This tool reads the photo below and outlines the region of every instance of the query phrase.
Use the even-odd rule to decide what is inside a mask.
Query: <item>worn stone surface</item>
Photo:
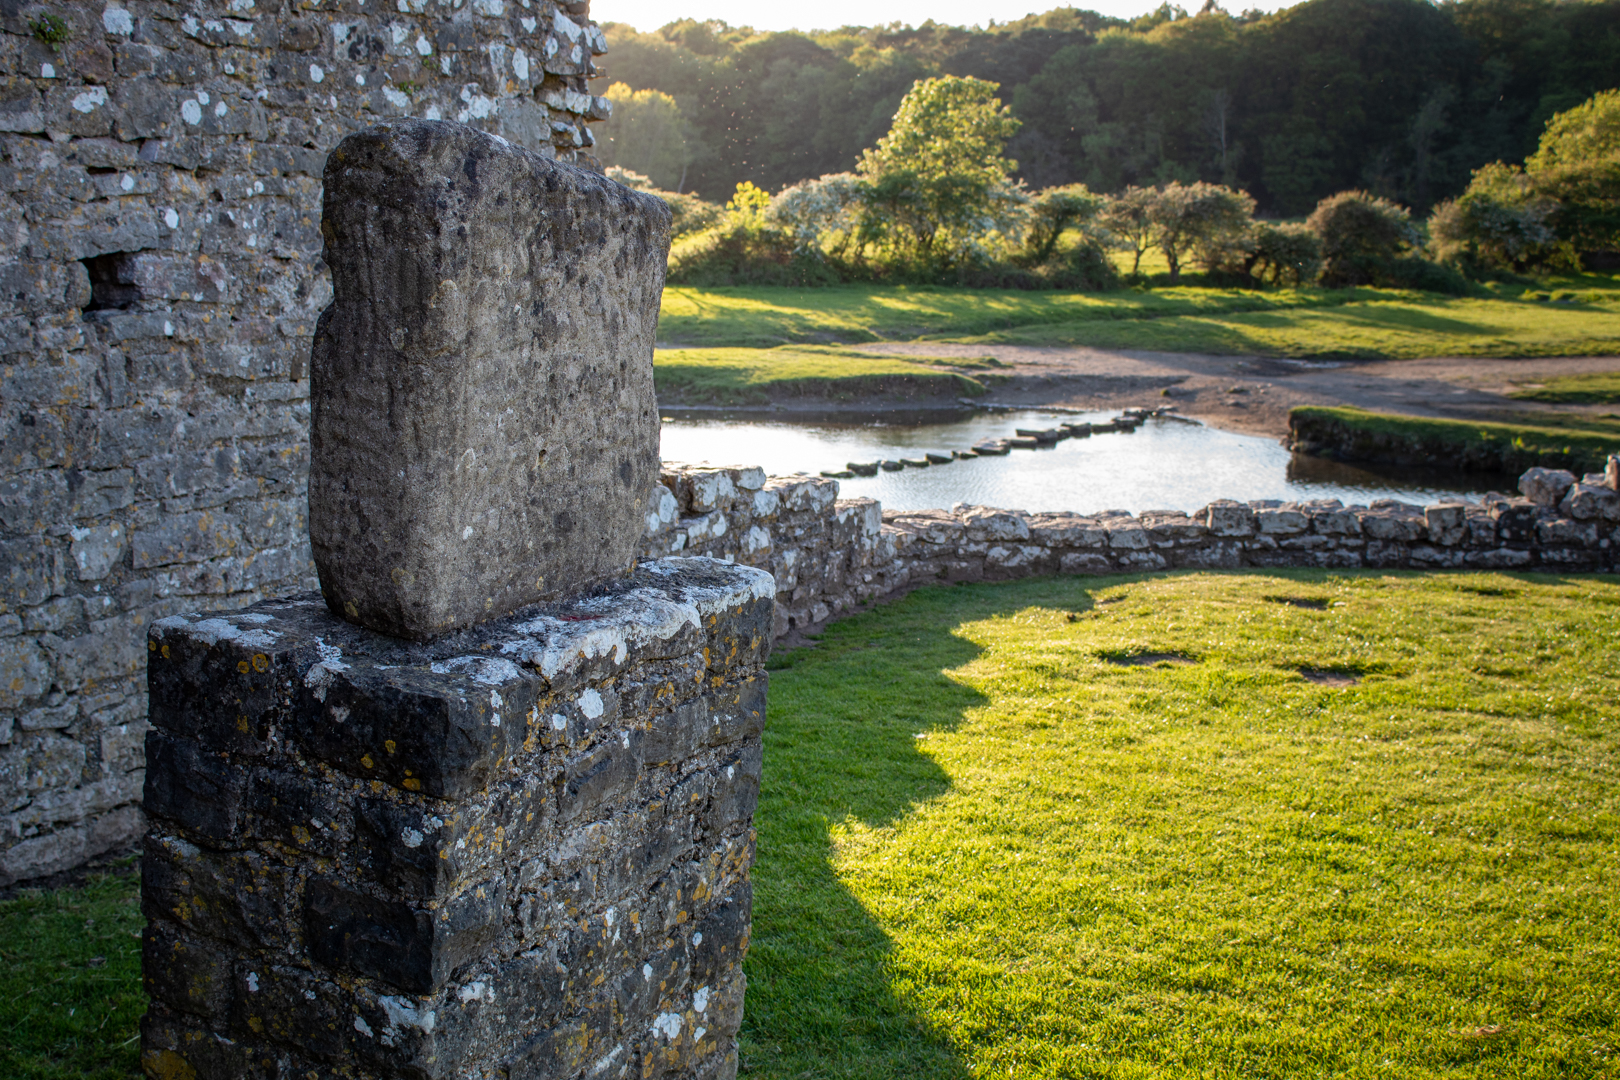
[[[0,451],[0,733],[0,857],[0,885],[55,872],[138,838],[142,756],[118,731],[145,725],[144,634],[152,621],[182,610],[232,609],[317,585],[307,537],[308,365],[314,320],[332,297],[319,230],[323,161],[343,137],[385,118],[411,116],[461,121],[563,161],[585,154],[608,102],[590,94],[594,55],[606,49],[599,27],[544,0],[449,3],[337,0],[72,0],[0,4]],[[47,13],[63,21],[68,39],[55,49],[29,27]],[[27,728],[17,718],[48,709],[59,727]],[[69,762],[51,739],[74,743],[83,751]]]
[[[226,1079],[252,1076],[507,1080],[514,1078],[630,1077],[734,1075],[750,923],[753,854],[774,585],[763,571],[696,557],[655,561],[588,598],[536,609],[422,645],[384,636],[337,619],[313,593],[224,615],[187,614],[161,619],[149,633],[151,718],[146,795],[150,823],[143,862],[143,972],[152,1003],[141,1032],[147,1075]]]
[[[311,366],[310,537],[324,595],[336,613],[382,632],[421,641],[628,572],[644,527],[641,510],[658,474],[659,424],[653,386],[652,355],[669,241],[669,210],[663,201],[453,122],[391,121],[348,137],[327,159],[322,226],[335,294],[316,329]]]
[[[1059,574],[1105,574],[1174,568],[1307,567],[1396,567],[1446,569],[1549,569],[1612,572],[1620,567],[1620,492],[1599,474],[1577,484],[1539,469],[1529,471],[1522,485],[1544,499],[1559,494],[1558,505],[1504,496],[1423,506],[1378,499],[1370,506],[1344,506],[1338,500],[1215,502],[1191,514],[1169,511],[1038,514],[964,505],[945,510],[885,512],[874,499],[839,499],[837,480],[803,475],[767,477],[758,469],[665,463],[661,484],[643,505],[645,557],[694,552],[769,569],[777,582],[775,632],[779,637],[923,585]]]

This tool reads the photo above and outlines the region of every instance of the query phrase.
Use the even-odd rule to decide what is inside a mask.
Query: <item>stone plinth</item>
[[[379,125],[346,138],[327,159],[322,227],[335,296],[316,327],[311,364],[310,538],[323,592],[332,608],[354,622],[398,636],[422,641],[627,572],[640,541],[643,504],[659,473],[659,427],[653,384],[652,354],[668,249],[670,213],[661,200],[459,124],[408,119]]]
[[[751,906],[750,883],[774,584],[767,572],[703,558],[673,558],[647,564],[593,596],[539,608],[421,645],[386,637],[339,619],[313,593],[225,615],[177,615],[154,624],[149,637],[150,716],[143,885],[145,983],[153,1002],[143,1026],[143,1063],[150,1077],[282,1077],[423,1078],[728,1077],[735,1073]]]

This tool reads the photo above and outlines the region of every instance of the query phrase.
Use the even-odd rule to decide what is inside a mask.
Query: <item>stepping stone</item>
[[[916,468],[928,468],[931,462],[926,458],[902,458],[901,463],[905,466]]]
[[[820,472],[821,477],[837,479],[850,479],[855,478],[856,474],[852,471],[846,470],[824,470]]]
[[[929,452],[924,455],[931,464],[947,464],[954,460],[953,455],[934,452]]]
[[[903,464],[899,461],[890,459],[880,461],[879,465],[882,470],[891,472],[895,471],[899,471],[904,468]]]
[[[856,476],[865,477],[875,476],[880,468],[877,462],[848,462],[846,468]]]

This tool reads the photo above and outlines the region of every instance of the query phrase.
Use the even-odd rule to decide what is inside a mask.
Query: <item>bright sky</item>
[[[917,26],[931,18],[937,22],[952,25],[980,26],[993,17],[1000,24],[1060,6],[1054,2],[1000,4],[993,8],[966,0],[822,0],[816,4],[769,2],[762,6],[757,0],[683,0],[677,5],[664,0],[593,0],[590,17],[599,22],[624,22],[646,32],[680,18],[719,19],[733,25],[747,25],[763,31],[828,29],[846,25],[881,25],[897,21]],[[1158,8],[1160,0],[1078,0],[1075,6],[1122,18],[1132,18]],[[1222,5],[1234,13],[1254,7],[1269,12],[1291,5],[1283,0],[1228,0]],[[1184,0],[1181,6],[1194,11],[1201,5],[1201,0]]]

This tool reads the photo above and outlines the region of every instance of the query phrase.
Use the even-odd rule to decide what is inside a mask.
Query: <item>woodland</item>
[[[1620,81],[1620,0],[1310,0],[1271,15],[1227,12],[1210,0],[1195,15],[1169,4],[1130,22],[1071,7],[979,29],[931,24],[776,33],[686,19],[649,31],[609,23],[604,71],[616,117],[597,131],[601,160],[650,177],[654,187],[723,201],[744,181],[771,193],[803,180],[847,171],[888,131],[902,98],[920,80],[948,74],[989,81],[1020,124],[1005,146],[1016,179],[1034,190],[1075,183],[1108,195],[1132,187],[1203,181],[1247,192],[1261,217],[1299,217],[1336,192],[1355,189],[1402,204],[1420,217],[1467,188],[1473,171],[1494,161],[1518,163],[1534,152],[1548,120]]]

